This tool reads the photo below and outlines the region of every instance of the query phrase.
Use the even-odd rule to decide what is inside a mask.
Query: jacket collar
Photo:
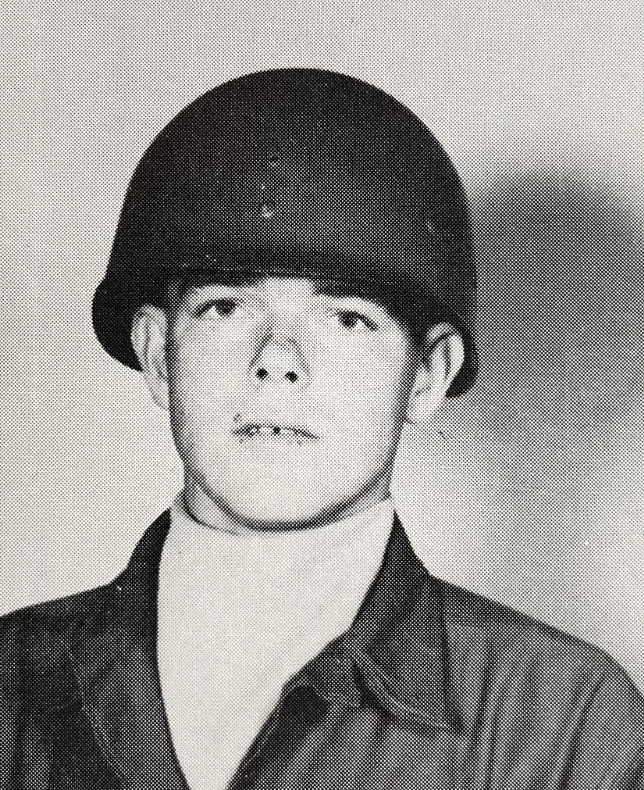
[[[449,671],[440,583],[430,576],[415,553],[399,520],[396,516],[381,568],[349,630],[341,637],[330,644],[293,679],[289,685],[310,685],[326,700],[357,707],[367,698],[374,701],[396,719],[423,727],[457,728],[457,718],[449,692]]]
[[[447,653],[439,582],[430,577],[413,550],[400,522],[396,516],[381,568],[350,628],[294,676],[284,689],[283,697],[297,687],[308,686],[329,702],[356,707],[366,702],[378,705],[395,718],[411,726],[453,728],[457,722],[449,704]],[[71,627],[62,640],[72,661],[87,716],[110,764],[130,787],[149,787],[160,781],[169,790],[187,787],[173,749],[162,699],[156,659],[156,629],[158,570],[163,546],[170,524],[168,511],[152,524],[137,546],[125,571],[107,588],[106,605],[91,618]]]
[[[158,568],[163,544],[170,525],[169,513],[165,512],[148,529],[138,544],[126,569],[107,587],[106,606],[67,634],[66,646],[72,661],[82,697],[83,707],[107,761],[128,788],[139,790],[159,786],[172,790],[186,790],[187,786],[174,752],[162,699],[156,660],[156,609]]]

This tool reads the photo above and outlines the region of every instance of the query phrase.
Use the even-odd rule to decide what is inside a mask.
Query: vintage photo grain
[[[13,0],[1,7],[2,388],[0,392],[0,786],[1,790],[390,788],[632,790],[644,787],[644,84],[644,13],[637,3],[406,2],[77,3]]]

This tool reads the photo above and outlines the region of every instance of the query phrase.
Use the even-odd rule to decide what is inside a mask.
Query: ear
[[[445,397],[446,393],[464,362],[464,346],[461,334],[449,323],[441,323],[431,327],[426,336],[422,352],[422,357],[412,391],[406,417],[407,421],[413,423],[425,420],[432,416]]]
[[[156,404],[164,409],[168,409],[168,391],[166,353],[166,343],[168,327],[168,322],[166,312],[159,307],[149,304],[144,304],[138,309],[133,318],[131,332],[131,343],[140,365],[144,377]]]

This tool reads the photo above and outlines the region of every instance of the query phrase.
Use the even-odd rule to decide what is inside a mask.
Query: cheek
[[[170,416],[173,433],[178,445],[192,444],[199,441],[201,435],[215,428],[225,420],[233,406],[238,374],[224,361],[228,358],[218,349],[207,348],[202,344],[183,344],[179,350],[175,349],[168,365],[168,381]]]
[[[335,412],[336,421],[346,423],[343,427],[353,433],[361,433],[364,437],[377,435],[387,438],[399,432],[399,427],[405,415],[414,379],[415,366],[410,356],[402,351],[395,350],[389,353],[362,353],[353,357],[347,355],[336,358],[328,380],[336,383],[327,389],[328,409]],[[324,397],[324,387],[322,382],[322,391]]]
[[[168,373],[171,395],[183,402],[192,402],[196,405],[201,404],[207,406],[212,396],[236,385],[241,375],[241,356],[236,345],[221,338],[214,338],[211,333],[195,331],[188,329],[177,338],[173,338],[169,348]]]

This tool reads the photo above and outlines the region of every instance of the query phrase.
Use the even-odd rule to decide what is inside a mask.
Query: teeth
[[[258,435],[263,436],[280,435],[286,437],[294,437],[300,433],[294,429],[286,428],[281,428],[280,426],[270,425],[253,425],[248,428],[247,432],[249,436],[253,436]]]

